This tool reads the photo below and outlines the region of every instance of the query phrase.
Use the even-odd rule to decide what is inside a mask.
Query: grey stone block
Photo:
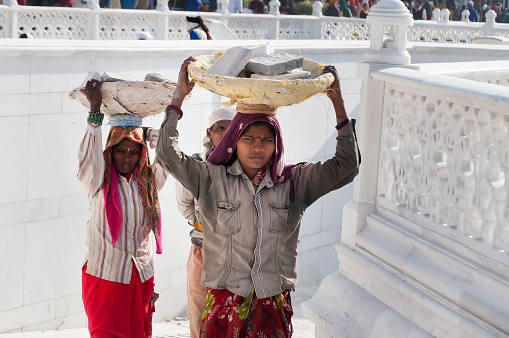
[[[301,68],[303,64],[303,58],[299,57],[286,53],[273,53],[275,54],[253,58],[246,64],[246,69],[254,73],[263,74],[263,75],[272,76],[281,74],[297,68]]]
[[[308,71],[304,71],[301,69],[295,69],[288,72],[281,74],[273,76],[268,76],[261,74],[254,74],[256,73],[251,74],[251,78],[255,78],[259,79],[261,78],[265,79],[278,80],[284,80],[301,79],[305,79],[310,78],[311,74],[312,73]]]
[[[209,69],[209,73],[218,75],[223,76],[231,76],[236,77],[240,73],[247,63],[253,54],[253,50],[242,46],[237,46],[228,49],[215,61]]]

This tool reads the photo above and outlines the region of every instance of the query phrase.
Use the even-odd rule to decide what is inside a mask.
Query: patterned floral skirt
[[[293,310],[291,305],[290,290],[287,290],[282,293],[275,296],[259,299],[254,295],[254,289],[249,297],[242,297],[234,294],[228,290],[208,289],[205,308],[202,317],[202,326],[201,337],[205,338],[228,337],[240,338],[249,337],[267,337],[286,338],[291,337],[293,331],[291,321]]]

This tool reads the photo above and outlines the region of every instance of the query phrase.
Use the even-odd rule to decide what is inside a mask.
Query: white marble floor
[[[307,338],[314,337],[315,333],[315,325],[310,321],[304,317],[301,308],[301,303],[312,297],[318,289],[318,286],[310,287],[298,287],[292,295],[292,302],[294,309],[294,315],[292,319],[294,330],[293,338]],[[181,338],[190,337],[189,330],[189,324],[187,318],[175,318],[174,320],[161,323],[153,323],[153,338]],[[46,331],[24,332],[8,334],[0,334],[1,338],[89,338],[87,329],[83,329],[66,329],[59,331],[54,330],[50,331]]]

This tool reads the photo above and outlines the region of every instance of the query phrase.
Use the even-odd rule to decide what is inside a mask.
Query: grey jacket
[[[273,181],[270,174],[265,175],[256,193],[250,180],[243,172],[238,160],[229,167],[214,165],[208,162],[200,162],[182,153],[178,147],[178,133],[177,129],[178,115],[175,110],[169,109],[162,124],[156,151],[157,156],[156,161],[195,196],[202,214],[204,238],[203,249],[203,266],[201,282],[203,286],[219,289],[227,289],[235,294],[245,297],[249,296],[254,287],[257,298],[271,297],[296,285],[296,269],[297,245],[301,219],[306,208],[322,196],[351,182],[358,172],[359,161],[356,141],[351,122],[341,129],[339,133],[335,157],[325,161],[296,166],[292,170],[292,179],[282,184]],[[290,198],[292,180],[294,185],[294,200]],[[267,173],[272,172],[267,165]]]
[[[179,181],[176,181],[175,188],[176,186],[176,197],[177,207],[181,214],[188,222],[193,228],[190,232],[191,240],[192,243],[202,249],[203,243],[203,233],[195,228],[194,227],[195,222],[202,223],[199,207],[193,195],[186,189],[183,186]],[[191,156],[195,159],[199,161],[203,161],[204,160],[200,157],[200,153],[196,153]]]

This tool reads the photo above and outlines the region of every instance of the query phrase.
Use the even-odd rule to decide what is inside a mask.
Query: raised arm
[[[99,112],[102,101],[102,97],[100,89],[101,83],[96,80],[89,80],[85,87],[84,92],[90,103],[91,108],[87,122],[88,122],[85,135],[80,145],[78,153],[79,162],[78,179],[82,182],[90,196],[98,192],[103,182],[105,165],[102,147],[102,132],[101,127],[103,115]]]
[[[351,182],[358,173],[358,169],[360,162],[360,156],[355,135],[353,122],[349,118],[347,114],[341,92],[339,77],[334,66],[326,66],[322,71],[330,73],[334,76],[334,81],[327,93],[333,104],[335,110],[337,121],[336,129],[338,130],[337,145],[334,157],[325,161],[322,161],[304,166],[296,166],[292,171],[292,176],[295,182],[295,198],[307,206],[311,205],[315,201],[322,196],[333,190],[338,189]]]
[[[159,138],[156,149],[156,162],[160,165],[178,181],[198,200],[201,190],[209,188],[211,183],[206,162],[198,161],[182,152],[178,145],[178,135],[177,127],[178,121],[183,115],[181,108],[185,96],[190,93],[194,86],[194,82],[190,81],[187,72],[187,66],[195,60],[192,56],[184,61],[180,70],[176,89],[172,98],[171,104],[166,108],[166,116],[161,126],[159,133]]]

